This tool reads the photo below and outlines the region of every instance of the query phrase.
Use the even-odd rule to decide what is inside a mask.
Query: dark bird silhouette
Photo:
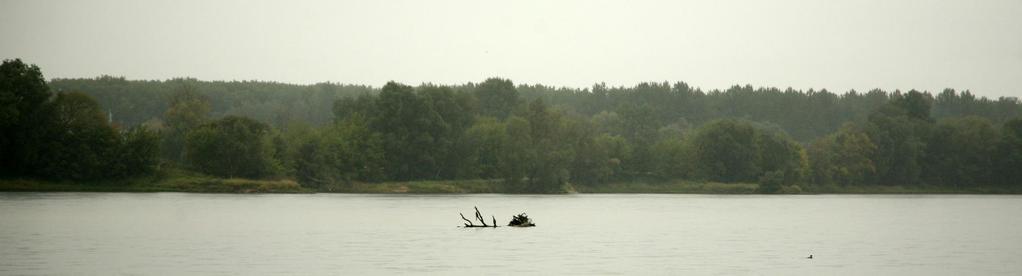
[[[813,255],[812,254],[808,256],[807,259],[813,259]]]

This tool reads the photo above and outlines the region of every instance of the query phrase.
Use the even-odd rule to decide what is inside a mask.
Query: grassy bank
[[[575,185],[575,189],[580,193],[666,193],[699,194],[754,194],[760,185],[752,183],[726,183],[706,182],[684,181],[679,180],[660,183],[634,182],[628,182],[610,183],[602,185],[593,186],[585,185]]]
[[[1003,187],[978,187],[960,188],[941,186],[913,185],[907,186],[864,185],[866,186],[832,187],[818,187],[811,189],[809,193],[822,194],[1022,194],[1022,190],[1017,188]]]
[[[152,176],[106,181],[51,181],[31,179],[0,179],[0,191],[51,192],[180,192],[203,193],[364,193],[460,194],[491,193],[515,194],[520,192],[499,180],[465,180],[364,183],[360,182],[331,184],[316,188],[303,187],[295,181],[286,179],[277,180],[224,179],[182,170],[167,170]],[[754,183],[727,183],[676,180],[660,182],[620,182],[597,185],[565,185],[560,193],[642,193],[665,194],[758,194],[759,185]],[[984,187],[978,188],[961,188],[934,186],[893,186],[869,185],[844,187],[786,187],[779,193],[794,194],[998,194],[1022,194],[1022,190],[1015,188]]]
[[[678,180],[659,183],[631,182],[613,183],[597,186],[575,185],[576,190],[581,193],[656,193],[667,194],[671,193],[684,194],[762,194],[758,191],[759,185],[754,183],[724,183]],[[867,185],[861,186],[839,187],[835,186],[827,187],[802,187],[790,186],[782,188],[778,193],[783,194],[1022,194],[1022,190],[1017,188],[997,187],[979,187],[961,188],[938,186],[919,185],[903,186]]]
[[[406,193],[429,194],[452,194],[475,193],[510,193],[511,189],[506,186],[502,180],[449,180],[447,181],[418,181],[396,182],[367,183],[359,182],[347,184],[339,184],[327,185],[319,188],[319,192],[350,193]]]
[[[41,192],[178,192],[201,193],[311,193],[316,192],[339,193],[405,193],[438,194],[491,193],[511,193],[501,180],[471,180],[362,183],[331,184],[316,189],[304,187],[292,180],[280,180],[224,179],[181,170],[173,170],[150,176],[115,180],[97,181],[55,181],[32,179],[0,179],[0,191]]]
[[[115,180],[95,181],[52,181],[32,179],[0,179],[0,191],[51,192],[181,192],[204,193],[309,193],[314,191],[300,186],[297,182],[290,180],[269,180],[229,179],[219,178],[183,171],[167,171],[151,176]]]

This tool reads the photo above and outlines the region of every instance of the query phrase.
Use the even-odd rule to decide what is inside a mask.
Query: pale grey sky
[[[409,84],[477,82],[491,76],[507,77],[517,82],[586,88],[597,82],[630,86],[642,81],[684,81],[704,89],[725,88],[734,84],[821,89],[842,92],[852,88],[861,91],[873,88],[938,91],[947,87],[967,89],[984,96],[1022,96],[1022,0],[905,1],[895,0],[871,1],[302,1],[174,1],[0,0],[0,58],[20,58],[40,66],[48,78],[91,77],[105,74],[137,79],[163,79],[185,76],[208,80],[263,80],[295,83],[338,82],[379,86],[391,79]]]

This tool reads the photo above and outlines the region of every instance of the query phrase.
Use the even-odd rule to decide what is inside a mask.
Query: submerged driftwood
[[[491,216],[492,224],[487,224],[483,216],[479,210],[478,207],[474,207],[475,213],[475,220],[482,224],[477,226],[473,221],[474,220],[467,219],[462,213],[458,213],[465,222],[463,227],[470,228],[494,228],[498,227],[495,216]],[[521,213],[521,214],[513,216],[512,220],[509,222],[508,226],[515,227],[532,227],[536,225],[532,221],[525,213]]]
[[[498,227],[496,223],[495,216],[491,216],[492,218],[492,225],[488,225],[485,221],[483,217],[477,207],[474,207],[475,211],[475,218],[483,225],[475,225],[472,220],[467,219],[462,213],[458,213],[460,214],[462,219],[467,222],[463,226],[469,228],[478,227],[490,227],[494,228]]]

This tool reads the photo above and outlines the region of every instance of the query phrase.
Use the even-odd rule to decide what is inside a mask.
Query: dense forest
[[[93,79],[55,79],[47,83],[38,67],[15,60],[6,60],[0,73],[0,176],[7,178],[23,177],[78,180],[124,178],[176,167],[223,178],[292,179],[309,188],[350,183],[427,180],[502,179],[511,189],[507,192],[557,192],[573,185],[597,186],[615,182],[687,180],[729,183],[759,183],[760,192],[828,191],[863,185],[936,186],[965,191],[980,187],[1020,188],[1022,174],[1022,105],[1017,98],[1004,97],[993,100],[949,89],[939,93],[872,90],[837,94],[824,90],[800,90],[735,86],[725,90],[704,91],[684,83],[641,83],[632,87],[609,87],[600,83],[584,90],[520,84],[499,77],[461,85],[407,85],[390,81],[381,87],[327,83],[299,85],[266,82],[215,82],[186,79],[139,81],[106,76]]]

